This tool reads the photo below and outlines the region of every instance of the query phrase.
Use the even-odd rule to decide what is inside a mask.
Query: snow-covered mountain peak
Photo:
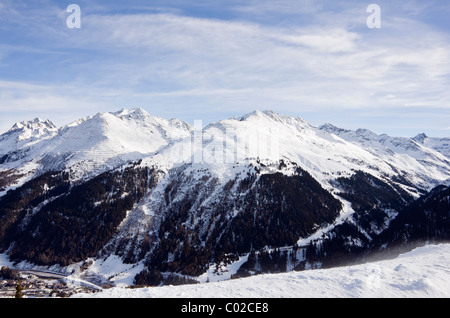
[[[239,119],[240,121],[244,121],[250,118],[256,119],[258,118],[262,118],[264,117],[264,113],[263,112],[258,110],[255,110],[251,112],[239,117],[233,117],[233,119]]]
[[[258,122],[262,120],[268,120],[289,125],[293,125],[310,126],[308,122],[299,117],[295,117],[288,115],[279,113],[275,113],[275,112],[271,110],[267,110],[263,111],[256,110],[243,116],[239,117],[234,117],[230,119],[241,121],[254,122]]]
[[[167,138],[170,139],[178,139],[186,137],[190,131],[194,130],[193,129],[190,124],[175,118],[169,120],[149,114],[148,112],[141,108],[134,108],[130,110],[126,109],[122,109],[116,112],[107,113],[103,113],[102,116],[111,120],[119,119],[127,124],[134,125],[138,125],[144,128],[152,129],[152,128],[157,130]]]
[[[357,135],[368,140],[375,140],[379,138],[379,135],[368,129],[360,128],[355,131]]]
[[[405,176],[413,183],[424,187],[435,186],[434,182],[427,184],[430,179],[439,182],[448,178],[449,169],[448,162],[441,154],[418,144],[409,138],[391,137],[385,134],[379,135],[367,129],[360,129],[353,131],[340,128],[330,124],[326,124],[317,129],[302,119],[267,111],[255,111],[240,117],[235,117],[210,124],[201,131],[201,135],[197,132],[196,137],[184,139],[182,143],[171,145],[160,154],[149,161],[153,163],[164,162],[164,163],[181,164],[194,162],[212,164],[223,169],[238,162],[244,162],[258,159],[269,165],[283,159],[297,164],[307,171],[317,179],[326,182],[338,176],[348,176],[359,170],[365,171],[381,177],[397,175]]]
[[[7,153],[26,144],[34,143],[43,139],[50,138],[57,134],[58,128],[49,120],[43,120],[39,118],[35,118],[34,120],[18,122],[14,124],[10,130],[0,136],[0,148],[2,153]]]
[[[154,154],[170,144],[190,136],[192,128],[190,125],[179,120],[168,120],[151,115],[142,109],[137,108],[129,110],[124,109],[114,112],[100,112],[94,115],[83,118],[58,129],[50,121],[36,120],[29,122],[18,123],[7,133],[0,137],[0,146],[2,162],[6,164],[5,169],[20,169],[27,161],[31,165],[26,170],[30,177],[35,173],[39,174],[53,169],[67,169],[72,171],[71,176],[75,180],[100,173],[130,161],[138,160]]]
[[[51,131],[53,132],[59,129],[49,120],[43,120],[39,118],[35,118],[34,120],[24,121],[15,123],[12,127],[7,133],[15,133],[19,131],[21,139],[27,139],[27,136],[39,136],[47,133]]]
[[[144,110],[145,109],[139,108],[134,108],[130,110],[123,108],[122,109],[116,112],[114,112],[110,113],[116,116],[125,118],[126,117],[136,119],[141,119],[150,117],[154,117]]]
[[[419,144],[433,149],[439,152],[445,156],[449,159],[450,159],[450,137],[438,138],[429,137],[423,133],[418,135],[411,139],[413,140]]]
[[[428,137],[425,133],[421,133],[412,138],[415,141],[419,143],[423,144],[426,139],[428,139]]]
[[[341,133],[345,133],[350,131],[351,130],[344,129],[336,126],[330,123],[326,123],[322,125],[317,128],[321,130],[329,133],[338,135]]]
[[[47,171],[51,169],[70,169],[76,173],[76,178],[112,169],[127,162],[143,159],[147,163],[168,167],[188,163],[208,163],[227,169],[237,163],[259,159],[267,165],[284,160],[296,163],[319,180],[325,181],[343,175],[349,175],[358,170],[368,171],[376,175],[391,176],[397,174],[408,175],[413,183],[424,185],[430,180],[444,180],[449,177],[448,159],[428,145],[422,145],[409,138],[398,138],[378,134],[366,129],[346,130],[327,123],[316,129],[303,119],[270,111],[254,111],[241,117],[234,117],[210,124],[201,130],[200,136],[189,124],[178,119],[169,120],[154,116],[139,108],[103,112],[84,118],[58,129],[49,121],[37,120],[16,124],[9,133],[0,136],[0,148],[4,163],[8,163],[8,169],[16,169],[26,162],[32,162],[38,166],[38,171]],[[35,135],[40,138],[18,144],[16,140],[16,131],[49,132]],[[439,149],[450,149],[445,140],[436,144]]]
[[[130,110],[123,109],[116,112],[103,112],[71,124],[61,129],[59,134],[46,146],[45,153],[64,158],[71,157],[63,162],[65,167],[75,167],[76,171],[77,177],[115,167],[128,161],[140,159],[153,154],[162,149],[172,142],[188,137],[191,129],[189,125],[180,121],[171,121],[151,115],[142,109],[137,108]]]
[[[176,118],[173,118],[169,120],[170,125],[174,127],[180,128],[185,130],[192,131],[194,128],[188,123],[180,120]]]
[[[103,138],[115,140],[117,139],[128,138],[129,142],[133,143],[133,139],[139,139],[141,135],[152,135],[156,139],[160,138],[164,139],[168,142],[175,140],[181,139],[188,136],[192,128],[189,124],[180,120],[176,119],[167,120],[150,114],[141,108],[134,108],[130,110],[124,108],[115,112],[100,112],[93,116],[86,117],[70,124],[63,128],[64,131],[72,130],[76,127],[80,126],[82,130],[86,130],[91,133],[93,137]],[[146,144],[140,145],[145,148]]]

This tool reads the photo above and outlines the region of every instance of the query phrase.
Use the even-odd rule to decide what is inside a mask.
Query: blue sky
[[[152,114],[169,119],[175,117],[192,123],[198,118],[207,123],[257,110],[269,110],[301,117],[316,126],[328,122],[347,129],[368,128],[377,133],[411,137],[421,132],[438,137],[450,135],[450,2],[425,0],[369,1],[272,0],[236,1],[232,0],[168,1],[102,1],[0,0],[0,133],[8,130],[15,122],[40,117],[61,126],[83,117],[101,112],[140,107]],[[65,23],[69,15],[65,10],[72,2],[81,8],[81,29],[69,29]],[[368,6],[372,3],[378,4],[381,10],[381,29],[367,28]]]

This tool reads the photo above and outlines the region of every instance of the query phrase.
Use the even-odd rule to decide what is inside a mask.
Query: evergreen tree
[[[17,285],[16,284],[16,289],[15,298],[23,298],[23,288],[21,284],[21,279],[19,275]]]

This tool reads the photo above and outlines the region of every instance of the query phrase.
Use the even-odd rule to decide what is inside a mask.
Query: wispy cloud
[[[411,21],[401,21],[400,25],[409,23],[408,33],[391,39],[386,29],[382,40],[379,35],[361,34],[344,28],[324,29],[318,26],[294,29],[239,22],[166,15],[152,15],[93,16],[86,20],[86,27],[98,30],[96,34],[79,40],[89,46],[112,48],[117,52],[133,50],[134,63],[125,63],[119,71],[135,85],[135,81],[152,83],[153,77],[174,88],[185,90],[199,89],[212,90],[241,88],[271,90],[285,88],[289,96],[292,92],[292,88],[297,87],[302,100],[307,93],[310,105],[314,106],[316,100],[326,96],[330,105],[346,107],[344,101],[337,92],[344,92],[354,99],[353,105],[357,104],[362,91],[367,98],[360,101],[360,107],[367,107],[368,99],[377,104],[376,96],[392,95],[393,91],[406,102],[411,93],[426,95],[446,83],[445,78],[450,72],[450,48],[444,38],[432,31],[422,32],[421,25]],[[396,21],[390,21],[391,28],[396,27]],[[129,74],[123,69],[128,66],[130,70]],[[315,92],[311,95],[304,87]],[[428,85],[423,85],[425,79]]]
[[[3,83],[0,87],[0,112],[7,113],[13,106],[18,109],[72,112],[78,98],[78,105],[90,105],[92,109],[103,109],[109,102],[112,107],[147,106],[154,114],[166,114],[170,108],[171,116],[205,116],[217,113],[247,112],[256,108],[287,112],[301,116],[306,113],[369,109],[381,111],[397,107],[441,109],[448,112],[450,101],[448,89],[450,82],[450,55],[449,34],[416,18],[429,9],[426,5],[414,10],[414,2],[392,5],[384,4],[382,29],[369,30],[365,24],[368,15],[363,4],[354,1],[351,5],[320,1],[282,1],[235,2],[230,0],[228,7],[222,4],[226,18],[216,13],[220,11],[216,6],[212,17],[204,14],[212,4],[205,2],[199,2],[202,14],[186,14],[185,8],[165,7],[158,1],[151,7],[142,8],[137,3],[132,10],[124,11],[96,3],[82,7],[82,28],[76,31],[65,28],[65,10],[52,1],[48,11],[42,13],[43,8],[36,7],[18,10],[12,2],[4,2],[18,16],[32,16],[33,30],[28,31],[35,39],[33,45],[11,39],[1,47],[5,48],[0,61],[4,68]],[[13,75],[11,70],[18,62],[11,52],[21,52],[28,67],[37,73]],[[25,31],[27,25],[22,19],[9,20],[2,30],[15,26]]]

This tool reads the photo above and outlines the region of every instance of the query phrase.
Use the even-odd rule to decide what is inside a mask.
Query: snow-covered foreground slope
[[[315,298],[319,297],[344,298],[373,298],[421,297],[444,298],[450,297],[450,244],[440,244],[417,248],[394,259],[375,262],[352,266],[328,269],[293,272],[278,274],[267,274],[221,282],[192,285],[155,287],[131,289],[117,287],[93,294],[78,294],[73,297],[138,298],[282,298]]]

